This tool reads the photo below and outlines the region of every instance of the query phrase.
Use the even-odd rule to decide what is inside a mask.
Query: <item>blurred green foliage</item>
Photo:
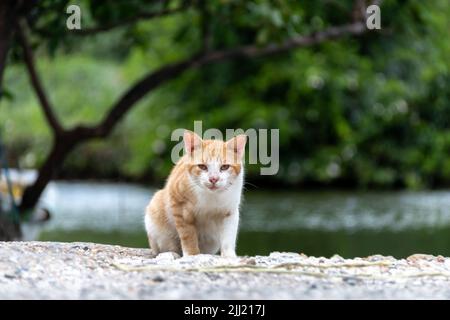
[[[280,173],[274,177],[259,177],[258,165],[248,165],[248,176],[262,183],[280,182],[289,185],[342,185],[358,187],[398,187],[417,188],[450,185],[450,38],[450,6],[447,0],[420,1],[416,0],[403,1],[385,0],[381,8],[382,30],[356,38],[347,37],[308,48],[297,49],[277,56],[247,60],[234,60],[189,71],[150,94],[136,106],[108,139],[83,145],[73,152],[63,167],[62,176],[79,177],[144,179],[161,182],[170,171],[171,131],[179,127],[193,129],[193,120],[203,120],[203,128],[280,128]],[[229,48],[242,44],[255,43],[262,45],[330,27],[350,22],[353,1],[246,1],[228,0],[201,2],[168,1],[168,8],[187,7],[186,11],[148,21],[144,20],[95,36],[70,35],[65,26],[65,6],[69,1],[46,0],[32,13],[33,39],[37,50],[39,70],[57,113],[65,126],[99,121],[114,101],[135,81],[151,70],[189,56],[202,47],[205,27],[213,38],[210,44],[213,49]],[[29,85],[23,66],[17,63],[6,69],[6,86],[12,98],[1,100],[2,125],[7,144],[21,167],[35,167],[40,165],[49,149],[51,136]],[[110,2],[80,0],[83,25],[94,26],[118,22],[144,11],[160,11],[161,2],[135,0]]]

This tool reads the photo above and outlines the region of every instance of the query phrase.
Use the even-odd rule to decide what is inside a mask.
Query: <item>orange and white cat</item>
[[[246,135],[239,135],[226,142],[218,140],[203,140],[193,132],[186,130],[183,137],[185,150],[185,155],[180,159],[172,170],[164,188],[156,192],[146,209],[145,224],[150,246],[155,254],[171,251],[176,252],[184,256],[202,253],[215,254],[219,252],[225,257],[236,257],[235,249],[239,218],[239,212],[244,176],[244,169],[242,160],[247,139]]]

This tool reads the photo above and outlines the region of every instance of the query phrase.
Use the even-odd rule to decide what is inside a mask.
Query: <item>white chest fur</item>
[[[200,252],[215,254],[225,243],[234,249],[234,245],[239,219],[239,210],[243,181],[242,177],[239,177],[237,181],[226,190],[221,192],[211,192],[203,190],[196,190],[197,200],[195,207],[196,226],[197,228]]]

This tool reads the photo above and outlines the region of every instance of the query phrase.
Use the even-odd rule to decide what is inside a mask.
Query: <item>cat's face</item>
[[[239,135],[226,142],[218,140],[203,140],[197,135],[190,131],[185,131],[184,138],[185,149],[189,157],[188,170],[191,180],[195,184],[201,188],[211,192],[218,192],[226,190],[231,187],[238,177],[242,174],[243,169],[242,158],[244,153],[247,136],[243,135]]]

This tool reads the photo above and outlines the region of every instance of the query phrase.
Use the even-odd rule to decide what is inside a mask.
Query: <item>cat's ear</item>
[[[226,144],[227,148],[235,152],[238,156],[240,158],[243,156],[245,149],[247,139],[247,135],[243,134],[235,137],[227,141]]]
[[[185,150],[187,154],[192,154],[194,150],[200,147],[202,143],[202,139],[195,133],[189,130],[185,130],[184,133],[183,138]]]

